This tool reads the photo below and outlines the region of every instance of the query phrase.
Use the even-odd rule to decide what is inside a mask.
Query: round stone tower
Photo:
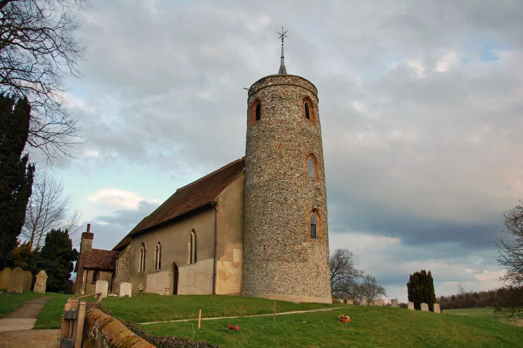
[[[282,53],[282,61],[279,74],[267,76],[254,83],[249,90],[248,97],[245,178],[244,225],[243,258],[244,256],[242,295],[300,302],[316,302],[331,303],[326,188],[317,89],[312,83],[302,77],[286,74]]]

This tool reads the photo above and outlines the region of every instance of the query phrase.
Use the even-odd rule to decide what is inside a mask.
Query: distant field
[[[517,324],[523,321],[523,316],[521,313],[512,317],[507,313],[503,313],[495,312],[494,308],[490,307],[477,307],[473,308],[464,308],[460,309],[444,310],[443,313],[446,314],[458,315],[479,318],[483,318],[493,320],[498,320],[506,323]]]

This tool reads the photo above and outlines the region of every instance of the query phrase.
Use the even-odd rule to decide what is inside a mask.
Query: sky
[[[518,204],[523,197],[523,136],[523,2],[519,1],[203,1],[92,1],[76,13],[78,40],[86,49],[79,67],[81,78],[67,78],[64,99],[69,112],[79,120],[84,142],[70,151],[74,159],[53,163],[54,172],[75,197],[72,209],[82,211],[82,224],[91,223],[96,248],[110,249],[147,215],[182,186],[244,155],[247,118],[247,88],[260,78],[278,72],[281,45],[276,30],[289,29],[285,48],[287,73],[302,76],[315,84],[319,91],[328,198],[330,249],[347,248],[358,257],[359,268],[375,276],[386,289],[387,297],[407,301],[406,284],[411,273],[424,269],[432,271],[437,296],[458,293],[460,284],[467,292],[499,288],[502,271],[497,264],[494,240],[502,235],[503,213]]]

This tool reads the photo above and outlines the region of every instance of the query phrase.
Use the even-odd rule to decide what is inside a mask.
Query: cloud
[[[159,201],[157,200],[148,200],[140,196],[135,192],[128,191],[119,189],[109,188],[98,191],[88,197],[88,201],[94,202],[98,204],[103,208],[138,210],[142,202],[158,205]]]

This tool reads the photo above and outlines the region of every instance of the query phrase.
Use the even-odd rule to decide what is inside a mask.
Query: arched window
[[[189,253],[189,263],[192,264],[197,262],[197,235],[195,231],[193,229],[190,234]]]
[[[307,97],[303,99],[302,116],[303,117],[310,121],[314,124],[316,120],[316,117],[314,105],[309,97]]]
[[[307,168],[309,177],[315,179],[316,177],[316,163],[315,159],[311,154],[308,158],[307,163]]]
[[[99,270],[95,270],[92,277],[92,283],[96,283],[100,278],[100,274]]]
[[[262,109],[261,104],[259,100],[255,100],[251,106],[249,118],[250,118],[250,124],[253,125],[258,121],[260,121],[262,117]]]
[[[313,212],[310,216],[310,238],[312,239],[316,239],[317,237],[317,218],[315,214]]]
[[[311,119],[310,115],[310,111],[308,102],[306,100],[304,104],[305,110],[305,117],[310,120]]]
[[[139,272],[144,272],[145,270],[146,251],[145,243],[142,242],[140,248],[140,257]]]
[[[158,242],[156,247],[155,254],[155,270],[160,270],[161,268],[161,257],[162,247],[160,242]]]

